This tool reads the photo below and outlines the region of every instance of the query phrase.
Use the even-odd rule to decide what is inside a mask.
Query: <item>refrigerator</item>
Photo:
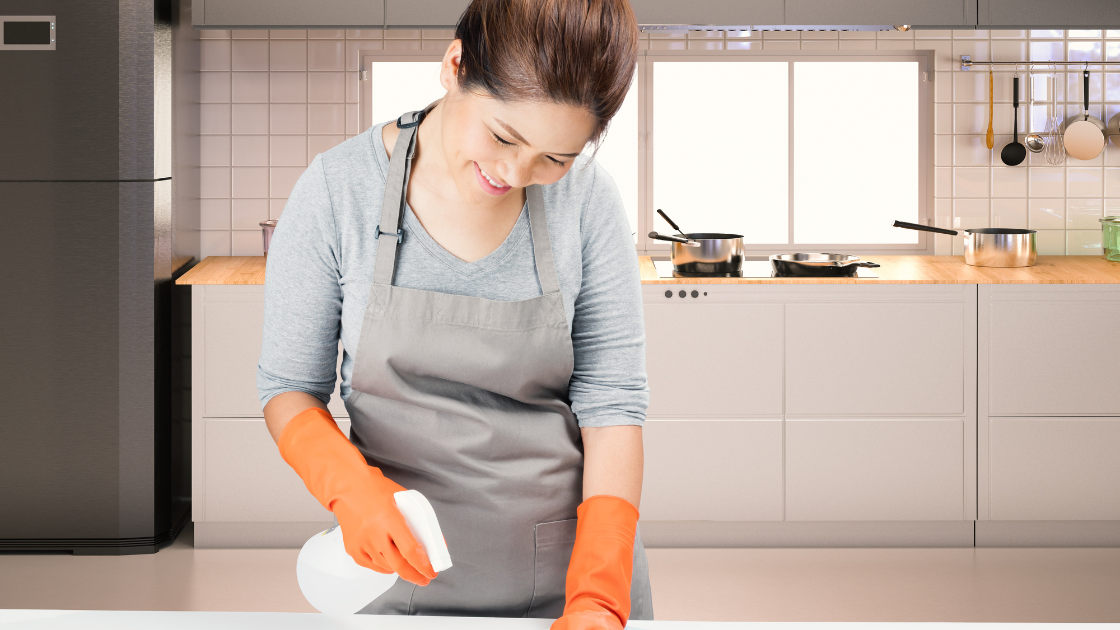
[[[172,177],[171,90],[172,20],[178,3],[148,0],[0,0],[0,259],[0,550],[67,551],[77,554],[153,553],[173,539],[189,518],[189,429],[172,420]]]

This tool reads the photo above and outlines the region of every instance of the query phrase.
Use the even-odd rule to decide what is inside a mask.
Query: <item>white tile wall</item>
[[[294,184],[314,156],[357,134],[357,68],[359,51],[383,49],[385,41],[380,30],[210,30],[201,32],[200,122],[202,255],[260,255],[263,246],[258,222],[279,217]],[[394,31],[386,37],[396,48],[420,50],[424,44],[443,50],[454,33],[439,31]]]
[[[1012,73],[995,74],[995,150],[986,149],[988,82],[985,70],[960,71],[959,56],[966,53],[976,60],[1120,60],[1120,31],[1007,30],[1001,31],[917,31],[905,32],[660,32],[643,35],[642,47],[657,50],[935,50],[937,70],[934,83],[934,221],[939,227],[1029,227],[1039,230],[1038,245],[1042,254],[1100,254],[1099,217],[1120,212],[1120,147],[1109,143],[1102,156],[1087,162],[1070,159],[1062,166],[1052,166],[1033,153],[1022,167],[1004,167],[998,155],[1011,137]],[[251,255],[261,253],[258,221],[279,217],[293,184],[313,157],[358,133],[356,68],[361,50],[443,51],[454,32],[445,30],[283,30],[201,31],[201,218],[203,255]],[[1106,120],[1120,111],[1120,71],[1092,74],[1091,111]],[[1055,89],[1068,116],[1080,110],[1081,78],[1077,71],[1060,74]],[[961,237],[936,237],[938,254],[960,253]],[[1021,87],[1020,134],[1028,129],[1025,79]],[[1034,128],[1041,131],[1046,104],[1037,104]]]
[[[995,148],[989,151],[983,143],[988,121],[988,77],[985,67],[961,72],[958,55],[971,54],[973,59],[1011,61],[1120,59],[1120,32],[1043,30],[1025,31],[955,31],[938,33],[915,31],[916,49],[937,49],[938,61],[935,82],[935,167],[953,166],[951,186],[943,172],[935,173],[936,223],[944,222],[942,200],[952,200],[949,222],[957,227],[1029,227],[1037,230],[1040,254],[1101,254],[1099,217],[1120,209],[1120,170],[1105,167],[1120,164],[1120,146],[1109,143],[1102,155],[1091,161],[1068,159],[1064,165],[1050,166],[1041,155],[1031,154],[1024,166],[1004,167],[999,157],[1002,147],[1011,140],[1012,110],[1012,73],[995,73]],[[1106,120],[1120,111],[1120,72],[1093,72],[1090,89],[1090,111]],[[1057,75],[1056,92],[1067,115],[1081,110],[1081,75],[1076,67]],[[1028,131],[1025,72],[1021,72],[1019,132]],[[1042,132],[1047,105],[1039,102],[1034,109],[1033,128]],[[974,198],[986,196],[991,200],[987,217]],[[952,39],[951,49],[943,47],[946,34]],[[939,240],[937,253],[949,253]]]

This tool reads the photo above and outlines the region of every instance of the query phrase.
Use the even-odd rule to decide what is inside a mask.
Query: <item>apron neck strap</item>
[[[409,112],[400,117],[397,122],[399,133],[390,160],[389,169],[386,178],[380,223],[378,230],[378,246],[373,277],[373,282],[377,284],[390,285],[394,276],[397,250],[403,239],[403,218],[405,206],[405,195],[408,171],[415,151],[415,138],[418,126],[423,117],[423,112]]]
[[[543,189],[538,185],[533,184],[525,188],[527,198],[534,254],[539,281],[544,295],[559,292],[559,287],[550,240],[543,198]]]
[[[374,284],[392,285],[398,249],[403,239],[403,224],[408,177],[415,151],[417,129],[427,111],[417,111],[403,114],[396,123],[400,131],[391,156],[385,187],[378,237],[378,246],[373,277]],[[525,188],[537,274],[544,295],[559,292],[559,285],[549,235],[543,197],[543,189],[538,185],[531,185]]]

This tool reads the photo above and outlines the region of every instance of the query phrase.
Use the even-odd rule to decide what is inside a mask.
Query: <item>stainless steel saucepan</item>
[[[726,275],[737,275],[741,272],[743,257],[742,235],[717,233],[683,233],[680,229],[661,209],[656,210],[668,224],[680,234],[676,236],[664,235],[654,232],[648,233],[648,238],[672,242],[671,259],[674,271],[681,274]]]
[[[997,267],[1025,267],[1034,265],[1037,257],[1035,230],[1007,228],[964,229],[964,257],[966,264],[974,266]],[[894,221],[894,226],[908,229],[952,235],[959,235],[958,231],[898,221]]]

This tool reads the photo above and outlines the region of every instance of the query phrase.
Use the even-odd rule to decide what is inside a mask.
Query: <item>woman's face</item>
[[[584,108],[548,102],[504,101],[460,90],[456,79],[461,53],[461,43],[457,40],[448,49],[441,72],[441,82],[448,93],[441,103],[441,139],[444,156],[459,192],[467,202],[488,205],[497,203],[515,190],[534,184],[546,185],[559,181],[570,169],[574,160],[589,141],[595,125],[594,117]]]

